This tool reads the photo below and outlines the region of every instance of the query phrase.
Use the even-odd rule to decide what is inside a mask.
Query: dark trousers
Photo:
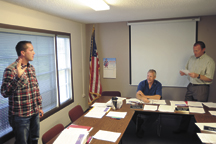
[[[144,130],[152,126],[153,123],[158,119],[159,115],[160,114],[154,113],[148,113],[136,112],[133,118],[134,123],[135,121],[136,127],[136,132],[141,132],[139,131]]]
[[[185,97],[185,101],[197,101],[204,102],[208,101],[209,91],[209,85],[194,85],[190,83],[189,83],[187,87],[187,91]],[[188,129],[191,117],[190,115],[183,115],[181,121],[179,128],[181,130],[186,130]]]
[[[39,118],[39,114],[36,114],[28,117],[24,117],[14,116],[9,117],[9,122],[13,130],[15,137],[15,144],[37,144],[38,142],[39,136],[40,122]]]

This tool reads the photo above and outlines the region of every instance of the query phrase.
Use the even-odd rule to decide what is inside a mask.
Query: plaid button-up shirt
[[[32,65],[28,63],[26,69],[19,79],[17,75],[17,70],[18,58],[16,61],[6,68],[4,72],[2,85],[1,88],[1,92],[2,96],[10,98],[9,99],[9,116],[14,115],[16,115],[22,117],[27,117],[32,115],[38,113],[41,108],[42,110],[42,100],[39,89],[38,83],[37,81],[34,67]]]

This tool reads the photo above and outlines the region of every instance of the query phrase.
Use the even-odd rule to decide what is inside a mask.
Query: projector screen
[[[164,21],[152,22],[132,23],[128,23],[130,26],[130,50],[131,58],[130,56],[131,64],[130,85],[138,85],[140,81],[141,81],[147,78],[147,73],[149,69],[155,69],[157,73],[156,79],[162,83],[162,86],[179,87],[186,87],[189,82],[186,76],[180,76],[179,72],[181,69],[185,69],[185,66],[188,60],[193,53],[193,45],[196,40],[196,20],[192,19],[188,20],[182,20]]]

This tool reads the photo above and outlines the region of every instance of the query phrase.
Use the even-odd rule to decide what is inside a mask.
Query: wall
[[[74,94],[74,103],[66,107],[48,118],[44,120],[40,123],[41,128],[40,131],[40,137],[49,129],[58,123],[62,123],[65,126],[69,124],[70,120],[68,116],[68,111],[72,108],[78,104],[80,104],[85,111],[88,108],[87,97],[82,97],[84,95],[83,85],[84,87],[84,75],[85,69],[83,63],[85,60],[84,56],[86,52],[82,49],[87,46],[85,46],[85,24],[75,22],[61,18],[50,15],[36,11],[25,8],[4,2],[0,1],[0,23],[5,24],[34,28],[50,30],[64,32],[71,33],[72,55],[73,76]],[[14,143],[14,138],[4,144],[10,144]],[[39,143],[42,143],[40,139]]]
[[[100,62],[101,67],[103,63],[103,58],[116,58],[117,68],[117,74],[116,79],[107,79],[101,78],[102,86],[103,91],[108,90],[117,90],[121,92],[122,96],[131,97],[135,97],[136,90],[137,86],[133,86],[129,85],[129,27],[127,26],[127,22],[118,22],[114,23],[107,23],[95,24],[96,37],[96,41]],[[210,16],[208,17],[201,17],[201,21],[199,22],[198,29],[198,40],[201,40],[205,42],[207,46],[206,51],[216,62],[216,48],[215,50],[216,41],[214,40],[216,32],[216,27],[215,29],[216,21],[216,16]],[[186,88],[163,87],[162,91],[162,95],[163,99],[178,100],[183,100],[186,92]],[[86,31],[87,57],[89,54],[90,38],[92,31],[92,24],[88,24],[86,27]],[[209,101],[213,101],[216,102],[216,97],[214,96],[216,84],[216,79],[214,79],[210,91]],[[103,76],[103,68],[101,68],[100,74]],[[193,46],[191,46],[192,51]],[[88,79],[87,82],[88,84]]]

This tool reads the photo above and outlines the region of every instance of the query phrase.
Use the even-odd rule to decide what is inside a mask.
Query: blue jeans
[[[33,115],[28,117],[24,117],[14,116],[9,117],[9,122],[13,130],[15,137],[15,144],[37,144],[38,142],[39,136],[40,122],[39,118],[39,114],[35,114]]]

